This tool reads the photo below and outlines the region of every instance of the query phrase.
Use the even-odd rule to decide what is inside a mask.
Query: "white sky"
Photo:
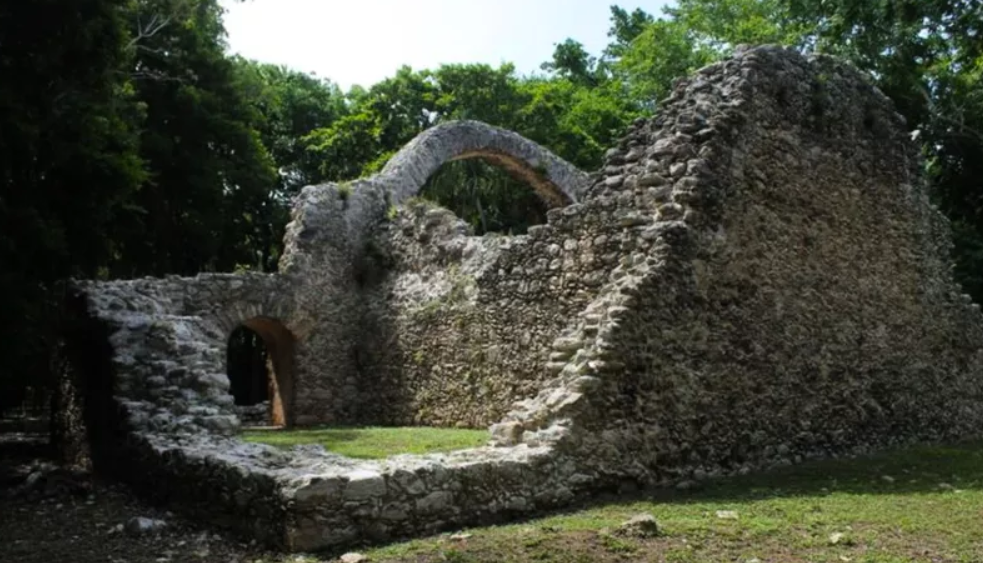
[[[244,3],[220,0],[227,11],[224,20],[231,52],[264,62],[282,64],[332,80],[347,90],[354,84],[369,86],[392,74],[405,63],[416,69],[433,68],[442,63],[484,62],[495,66],[503,62],[513,62],[521,74],[536,71],[541,63],[550,59],[555,44],[569,37],[582,42],[590,53],[598,55],[608,43],[609,5],[616,4],[629,11],[639,7],[658,17],[666,0],[250,0]]]

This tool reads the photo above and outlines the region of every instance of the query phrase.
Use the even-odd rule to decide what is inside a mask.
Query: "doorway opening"
[[[255,317],[244,322],[230,334],[227,350],[227,371],[237,413],[244,426],[272,426],[276,427],[293,426],[292,413],[294,386],[293,380],[294,340],[290,332],[275,318]]]

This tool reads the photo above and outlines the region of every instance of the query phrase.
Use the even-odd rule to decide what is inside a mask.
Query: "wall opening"
[[[508,167],[485,156],[473,157],[449,162],[440,167],[428,180],[419,193],[419,197],[432,201],[453,212],[472,227],[476,236],[487,233],[524,234],[529,227],[545,223],[547,209],[568,204],[563,195],[558,193],[545,194],[526,178],[515,171],[516,166]]]
[[[292,409],[294,398],[294,337],[278,320],[264,317],[255,317],[244,322],[231,333],[227,349],[227,371],[236,408],[244,426],[293,426]]]

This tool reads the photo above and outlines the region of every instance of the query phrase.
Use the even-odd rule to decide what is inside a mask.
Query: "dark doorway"
[[[268,356],[265,345],[258,334],[243,325],[233,331],[229,339],[227,363],[232,395],[237,406],[251,406],[268,401],[269,395],[269,372],[267,364]]]
[[[278,320],[258,317],[246,321],[231,333],[227,350],[227,371],[236,408],[244,426],[288,426],[292,424],[290,413],[293,399],[293,336]]]

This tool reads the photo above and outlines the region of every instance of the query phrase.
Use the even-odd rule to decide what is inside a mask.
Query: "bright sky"
[[[608,43],[609,5],[615,3],[629,11],[640,8],[658,17],[666,0],[248,0],[244,3],[220,0],[227,11],[224,19],[231,51],[259,61],[286,65],[337,82],[345,91],[353,84],[368,86],[392,74],[404,63],[416,69],[433,68],[442,63],[484,62],[496,66],[503,62],[513,62],[521,73],[531,73],[552,56],[554,44],[570,37],[583,43],[590,53],[598,55]]]

